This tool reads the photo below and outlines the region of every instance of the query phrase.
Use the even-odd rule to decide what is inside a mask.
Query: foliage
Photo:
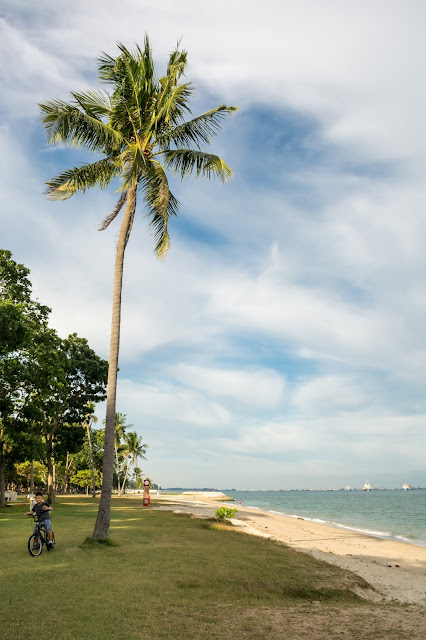
[[[47,317],[50,310],[31,298],[31,284],[28,277],[30,271],[23,265],[15,262],[10,251],[0,249],[0,506],[4,505],[4,495],[5,473],[14,473],[14,463],[25,460],[26,457],[34,457],[37,446],[37,437],[24,424],[22,413],[32,395],[40,384],[35,369],[40,346],[46,343],[50,336],[47,326]]]
[[[17,481],[22,483],[25,482],[29,486],[31,474],[31,462],[27,460],[21,463],[15,464],[16,477]],[[34,461],[34,485],[41,485],[45,483],[47,479],[47,466],[37,461]]]
[[[221,520],[233,518],[235,514],[238,510],[235,508],[230,508],[223,506],[216,510],[215,514],[218,519]]]
[[[71,483],[79,487],[83,488],[87,488],[91,486],[92,482],[92,473],[90,469],[84,469],[76,472],[71,478]],[[95,472],[95,476],[96,484],[100,485],[101,481],[99,472]]]

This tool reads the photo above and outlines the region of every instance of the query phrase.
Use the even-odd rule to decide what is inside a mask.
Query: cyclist
[[[32,508],[33,509],[25,514],[30,515],[37,516],[37,521],[42,522],[46,529],[47,533],[47,538],[49,547],[51,546],[52,538],[53,538],[51,524],[50,515],[50,511],[52,511],[52,507],[48,503],[43,501],[43,495],[41,492],[37,492],[35,496],[35,503]]]

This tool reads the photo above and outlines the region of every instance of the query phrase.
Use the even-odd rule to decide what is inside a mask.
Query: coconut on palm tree
[[[105,229],[124,210],[117,244],[114,277],[103,474],[102,492],[93,538],[107,538],[109,534],[110,512],[114,459],[114,435],[117,375],[120,331],[121,297],[124,253],[131,232],[138,195],[143,199],[155,241],[155,254],[164,260],[170,245],[168,226],[169,217],[177,214],[179,203],[170,191],[166,170],[171,170],[181,178],[192,175],[210,178],[216,177],[224,183],[232,176],[232,170],[221,158],[202,150],[202,145],[210,143],[210,138],[219,131],[222,119],[237,109],[223,105],[193,118],[189,103],[194,90],[190,82],[180,82],[187,64],[187,52],[177,47],[170,55],[165,75],[157,77],[148,39],[145,35],[144,48],[137,46],[132,52],[120,43],[118,58],[103,53],[98,60],[99,78],[109,85],[110,91],[97,91],[73,92],[71,102],[53,100],[40,105],[43,122],[50,145],[61,144],[84,148],[102,156],[92,163],[80,165],[61,173],[47,183],[47,193],[50,199],[63,200],[92,187],[106,188],[116,179],[120,181],[118,201],[113,211],[105,219],[100,228]]]

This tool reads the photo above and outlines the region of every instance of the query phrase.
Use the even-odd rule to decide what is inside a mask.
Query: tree
[[[27,488],[29,490],[31,490],[30,484],[31,482],[31,475],[33,475],[33,482],[38,486],[45,484],[47,477],[47,469],[45,465],[37,461],[32,462],[27,460],[27,461],[22,462],[15,465],[17,480],[21,482],[26,482]]]
[[[11,471],[15,462],[23,461],[31,452],[34,443],[31,435],[24,433],[23,428],[22,413],[39,382],[35,372],[39,347],[49,341],[50,335],[47,328],[47,319],[50,309],[31,299],[31,284],[28,277],[30,271],[23,265],[15,262],[10,251],[0,249],[0,506],[4,506],[5,470]]]
[[[119,199],[112,213],[105,218],[100,229],[106,229],[124,207],[124,211],[117,244],[115,265],[107,398],[103,479],[101,498],[93,537],[103,539],[109,536],[110,511],[114,460],[114,435],[116,404],[116,391],[120,332],[121,300],[124,253],[131,231],[136,208],[137,192],[143,196],[156,244],[155,251],[159,258],[164,259],[170,245],[168,226],[169,217],[177,215],[179,203],[170,191],[166,170],[173,170],[181,179],[192,174],[209,178],[218,177],[224,183],[232,176],[232,170],[220,157],[207,153],[201,149],[220,128],[222,119],[236,110],[235,107],[220,106],[196,117],[191,117],[190,100],[193,90],[190,82],[179,83],[187,65],[187,52],[179,49],[179,43],[170,56],[165,76],[157,78],[148,37],[145,36],[144,47],[131,51],[119,43],[119,56],[114,58],[104,52],[98,60],[99,78],[110,86],[111,93],[100,91],[73,92],[71,103],[55,100],[39,105],[49,144],[63,144],[85,148],[103,156],[90,164],[84,164],[65,171],[47,182],[47,195],[54,200],[63,200],[92,187],[105,188],[118,178],[121,182]]]
[[[79,487],[86,488],[86,494],[88,495],[89,488],[92,483],[92,471],[88,469],[83,470],[79,470],[75,475],[71,477],[71,482]],[[99,485],[100,479],[98,472],[96,472],[95,482]]]
[[[119,412],[115,413],[115,436],[114,440],[115,460],[116,467],[117,485],[117,490],[118,496],[121,496],[121,485],[120,476],[121,466],[125,445],[121,443],[125,436],[125,432],[126,428],[134,426],[126,424],[127,416]]]
[[[39,377],[41,382],[40,387],[33,395],[25,413],[29,424],[40,430],[45,442],[45,455],[48,472],[48,493],[50,502],[54,502],[54,486],[53,475],[55,458],[65,459],[66,454],[82,444],[84,434],[81,427],[87,413],[87,403],[104,400],[108,363],[100,358],[89,346],[87,340],[72,333],[66,340],[56,337],[55,349],[51,348],[40,359]]]
[[[142,444],[142,437],[138,436],[136,432],[130,432],[125,436],[126,442],[124,453],[127,459],[126,469],[125,474],[122,485],[122,491],[125,492],[125,485],[128,474],[129,468],[137,466],[138,457],[139,458],[146,460],[145,454],[148,447],[148,444]]]
[[[134,467],[133,470],[133,478],[134,486],[139,489],[143,487],[143,474],[142,469],[138,467]]]
[[[92,475],[92,497],[95,498],[96,496],[96,490],[95,473],[93,451],[90,427],[92,423],[98,423],[98,418],[94,415],[95,405],[94,403],[89,401],[87,407],[88,412],[87,413],[83,425],[86,429],[87,436],[89,449],[91,469]]]

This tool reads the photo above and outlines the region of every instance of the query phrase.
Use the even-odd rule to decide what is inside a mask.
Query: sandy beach
[[[410,544],[378,538],[356,532],[315,523],[299,518],[283,516],[229,502],[229,507],[239,508],[232,524],[249,534],[265,537],[283,542],[302,552],[309,553],[315,557],[338,566],[359,575],[373,587],[367,597],[374,601],[395,601],[403,603],[426,605],[426,548]],[[216,509],[224,505],[219,494],[173,495],[152,496],[152,507],[190,513],[197,516],[206,517],[213,516]]]

